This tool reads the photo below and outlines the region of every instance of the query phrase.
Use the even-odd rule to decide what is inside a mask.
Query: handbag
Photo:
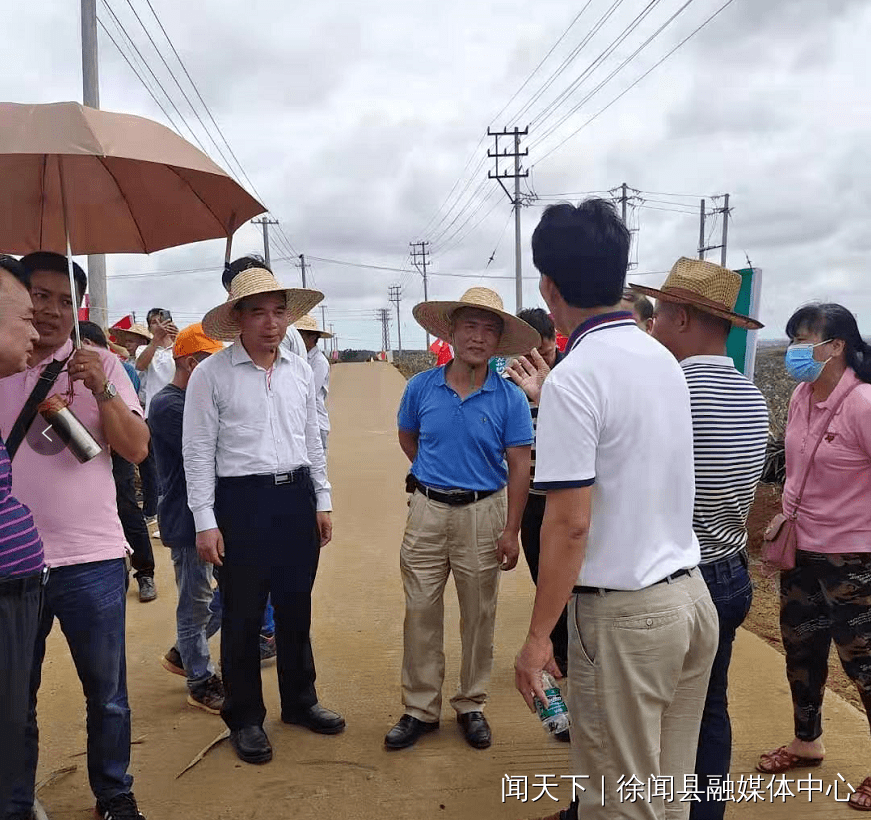
[[[771,572],[791,570],[795,567],[797,547],[797,520],[802,497],[808,480],[811,467],[817,451],[822,442],[835,415],[857,384],[848,389],[841,397],[832,409],[823,425],[808,462],[792,513],[779,513],[771,520],[763,534],[762,561]]]

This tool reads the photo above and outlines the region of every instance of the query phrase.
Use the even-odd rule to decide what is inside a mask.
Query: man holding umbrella
[[[221,714],[231,731],[230,741],[242,761],[266,764],[273,752],[262,726],[266,712],[261,691],[259,633],[267,597],[271,594],[276,619],[277,667],[283,721],[328,735],[344,731],[345,719],[320,705],[314,688],[315,670],[310,638],[311,592],[321,548],[331,541],[331,497],[318,425],[314,379],[309,365],[280,346],[289,325],[324,298],[318,291],[283,288],[264,264],[246,257],[227,267],[228,300],[205,315],[201,326],[208,337],[234,343],[205,360],[193,371],[187,389],[183,421],[183,453],[189,505],[194,517],[199,557],[219,566],[223,609],[221,652],[225,699]]]
[[[73,307],[80,304],[87,284],[83,269],[74,264],[76,293],[71,293],[67,258],[54,253],[40,252],[23,257],[24,278],[34,304],[34,324],[40,335],[25,372],[0,380],[0,429],[12,430],[21,416],[25,432],[14,461],[13,494],[31,509],[43,541],[48,574],[31,675],[28,723],[23,751],[24,774],[13,786],[9,810],[12,817],[29,817],[32,810],[38,753],[36,704],[47,637],[57,616],[75,662],[88,706],[88,772],[99,818],[140,820],[128,770],[130,755],[130,713],[127,697],[125,650],[126,544],[116,508],[110,449],[136,464],[147,455],[149,436],[137,397],[119,359],[107,351],[91,348],[72,351]],[[72,393],[72,410],[103,449],[87,463],[81,463],[33,409],[32,415],[23,412],[35,390],[52,378],[49,397]]]

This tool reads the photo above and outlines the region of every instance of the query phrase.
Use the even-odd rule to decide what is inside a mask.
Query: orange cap
[[[181,330],[176,337],[173,349],[173,358],[181,358],[202,352],[212,354],[219,352],[223,349],[223,344],[205,335],[201,323],[196,323]]]

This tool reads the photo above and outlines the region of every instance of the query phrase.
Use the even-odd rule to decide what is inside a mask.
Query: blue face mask
[[[788,373],[791,377],[799,381],[813,383],[818,379],[828,361],[819,361],[814,358],[813,352],[815,347],[825,344],[832,340],[827,340],[816,344],[806,343],[793,344],[788,347],[785,358],[785,366]]]

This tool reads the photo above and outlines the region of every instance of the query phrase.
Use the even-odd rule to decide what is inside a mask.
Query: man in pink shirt
[[[0,429],[11,429],[36,386],[57,372],[47,396],[67,397],[71,386],[74,395],[70,408],[103,449],[97,456],[82,465],[38,412],[29,425],[14,460],[13,494],[31,509],[44,544],[45,562],[49,569],[32,668],[27,732],[23,751],[24,775],[13,785],[7,818],[31,818],[38,753],[36,706],[46,639],[57,616],[69,645],[88,705],[88,771],[91,788],[97,798],[96,815],[105,820],[142,820],[131,790],[132,778],[127,772],[130,754],[130,713],[127,699],[125,649],[126,544],[116,508],[110,450],[137,464],[147,455],[149,437],[138,400],[119,359],[107,351],[90,348],[74,351],[70,338],[73,327],[73,307],[79,305],[87,285],[83,269],[74,266],[77,293],[72,295],[65,257],[40,251],[23,258],[24,278],[34,305],[34,324],[39,335],[25,372],[0,380]]]

